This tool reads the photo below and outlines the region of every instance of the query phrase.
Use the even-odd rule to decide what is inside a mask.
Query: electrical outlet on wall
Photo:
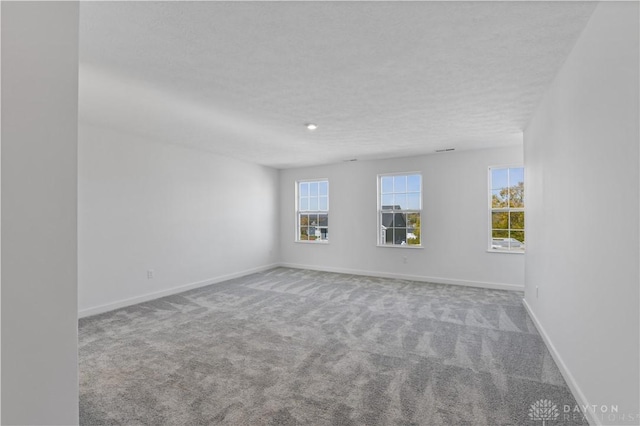
[[[153,279],[154,277],[154,270],[150,269],[151,270],[147,270],[147,279]]]
[[[407,256],[403,256],[403,263],[406,264],[408,263],[408,259]]]

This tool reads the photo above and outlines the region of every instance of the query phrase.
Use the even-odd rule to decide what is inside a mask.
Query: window
[[[328,180],[315,180],[313,181],[301,181],[297,182],[297,234],[296,241],[311,242],[328,242],[328,213],[329,209]]]
[[[408,174],[379,175],[378,186],[379,245],[388,246],[421,246],[420,223],[422,205],[421,186],[421,174]]]
[[[524,211],[524,167],[493,167],[489,169],[489,186],[490,232],[490,250],[508,252],[524,252],[525,246]]]

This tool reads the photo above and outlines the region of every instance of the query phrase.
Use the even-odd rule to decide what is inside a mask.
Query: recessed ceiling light
[[[313,123],[307,123],[306,126],[308,130],[315,130],[317,129],[317,125]]]

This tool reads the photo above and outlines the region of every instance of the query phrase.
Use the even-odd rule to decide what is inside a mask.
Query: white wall
[[[639,209],[638,52],[639,12],[637,2],[605,2],[598,5],[588,24],[525,131],[525,158],[527,189],[527,205],[526,302],[553,350],[579,402],[600,405],[618,404],[620,414],[637,415],[639,411]],[[610,424],[625,424],[625,419],[603,417],[598,413],[591,422]],[[636,417],[627,424],[640,424],[640,418]]]
[[[239,275],[272,265],[278,261],[278,234],[277,211],[278,205],[277,170],[214,155],[206,152],[149,140],[134,136],[83,124],[79,130],[79,204],[78,208],[79,266],[79,305],[81,316],[104,311]],[[147,270],[154,270],[154,279],[147,279]]]
[[[383,276],[403,276],[419,280],[500,288],[522,289],[524,278],[524,256],[520,254],[488,253],[488,203],[487,186],[489,166],[522,163],[522,146],[510,148],[456,152],[387,160],[352,162],[309,168],[281,170],[280,175],[281,207],[281,257],[284,264],[291,266]],[[420,171],[423,179],[422,249],[377,247],[377,174]],[[297,179],[328,178],[330,187],[329,244],[295,243],[295,183]]]
[[[77,348],[77,241],[76,236],[77,172],[78,4],[73,2],[55,3],[2,2],[2,160],[1,170],[2,222],[2,331],[2,424],[76,424],[78,420]]]

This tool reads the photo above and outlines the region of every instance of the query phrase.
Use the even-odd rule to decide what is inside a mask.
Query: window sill
[[[420,245],[387,245],[377,244],[377,247],[384,248],[391,248],[410,249],[424,249],[424,246]]]
[[[306,244],[311,244],[311,245],[315,244],[320,245],[328,245],[330,241],[326,240],[307,241],[301,240],[297,240],[293,242],[295,243]]]
[[[485,251],[488,253],[492,253],[507,254],[511,254],[522,255],[526,252],[522,251],[517,251],[497,250],[489,249]]]

